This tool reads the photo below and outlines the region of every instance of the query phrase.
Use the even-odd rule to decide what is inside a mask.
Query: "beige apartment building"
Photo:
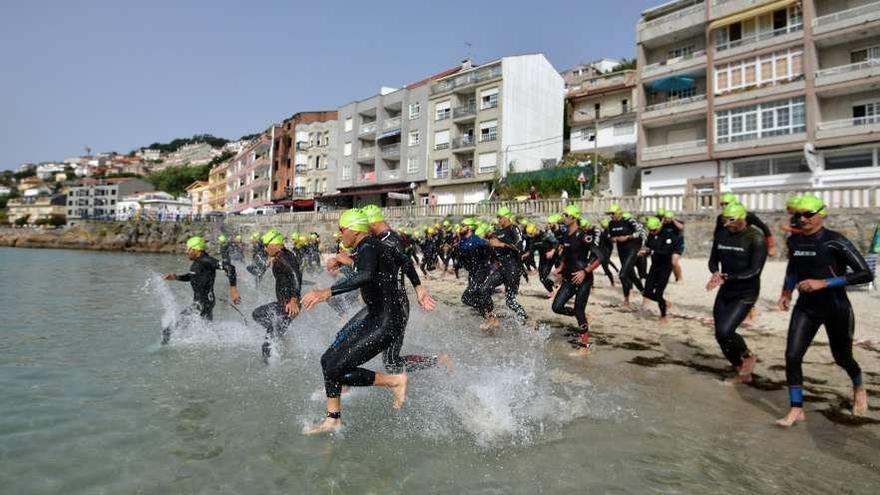
[[[638,90],[638,163],[642,169],[641,184],[643,194],[795,187],[825,187],[880,184],[880,24],[880,3],[875,0],[678,0],[644,11],[637,28]]]

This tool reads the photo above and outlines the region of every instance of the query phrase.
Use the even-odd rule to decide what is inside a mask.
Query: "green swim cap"
[[[797,209],[799,202],[803,199],[803,195],[797,194],[799,195],[790,196],[786,201],[786,208],[788,208]]]
[[[632,214],[629,212],[623,212],[622,218],[626,219],[630,219],[632,218]]]
[[[746,218],[747,212],[746,208],[742,205],[734,202],[726,205],[721,215],[725,218],[732,218],[738,220]]]
[[[296,241],[299,235],[299,233],[298,232],[294,232],[290,234],[290,238],[292,241]]]
[[[489,232],[491,228],[487,225],[483,224],[484,225],[481,225],[476,229],[475,234],[479,237],[485,237],[488,231]]]
[[[315,233],[313,233],[308,237],[312,240],[317,240],[319,236]]]
[[[592,223],[589,218],[584,217],[580,217],[579,220],[579,226],[583,228],[591,227]]]
[[[723,204],[729,204],[738,202],[736,196],[732,193],[728,192],[723,194],[722,193],[721,202]]]
[[[200,251],[205,251],[206,243],[204,238],[200,236],[194,236],[189,238],[186,242],[187,249],[191,250]]]
[[[352,230],[356,232],[360,232],[364,233],[369,231],[369,221],[367,217],[360,209],[354,208],[355,209],[350,209],[343,212],[339,219],[339,227]]]
[[[474,227],[478,226],[478,222],[476,219],[472,218],[464,218],[461,223],[465,226],[468,227]]]
[[[301,234],[298,236],[298,240],[303,243],[307,243],[308,241],[308,236],[305,235],[305,234]]]
[[[623,211],[619,204],[614,203],[609,206],[606,213],[613,214],[619,213]]]
[[[384,216],[380,207],[374,204],[370,204],[361,208],[362,213],[367,217],[369,224],[372,224],[384,221]]]
[[[226,235],[220,234],[222,235],[218,236],[218,241],[222,246],[222,244],[226,244],[228,241],[228,239]]]
[[[560,214],[553,214],[547,217],[547,223],[552,224],[557,224],[562,221],[561,220],[562,218]]]
[[[610,221],[606,218],[602,218],[600,221],[600,225],[604,228],[608,228]]]
[[[663,218],[672,219],[676,218],[675,217],[675,214],[671,211],[667,210],[664,213]]]
[[[812,194],[805,194],[798,203],[796,209],[800,212],[806,212],[817,213],[824,218],[827,214],[827,210],[823,200],[817,196]]]
[[[664,217],[667,211],[665,208],[660,207],[660,208],[657,209],[656,214],[657,217],[660,218]]]
[[[444,227],[448,227],[451,226],[451,222],[449,220],[445,220],[442,222],[442,226]]]
[[[283,245],[285,238],[282,233],[275,229],[271,229],[261,236],[261,242],[265,245]]]
[[[242,241],[242,236],[240,235],[236,235],[235,238],[236,241]]]
[[[659,218],[655,217],[649,217],[646,222],[646,226],[649,231],[651,231],[659,229],[662,227],[662,223]]]
[[[259,240],[261,236],[262,235],[258,232],[255,232],[251,234],[251,240],[254,241]]]
[[[513,215],[509,207],[500,207],[496,215],[496,217],[498,217],[511,218]]]
[[[564,209],[564,213],[568,215],[573,217],[578,218],[581,216],[581,209],[577,206],[573,204],[569,204],[571,205],[567,205]]]

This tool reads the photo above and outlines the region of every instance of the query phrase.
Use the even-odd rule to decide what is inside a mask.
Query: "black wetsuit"
[[[193,304],[181,312],[181,319],[197,315],[209,321],[213,320],[213,311],[215,304],[214,286],[216,270],[225,270],[230,287],[235,287],[237,282],[235,268],[231,263],[221,262],[204,252],[193,261],[188,272],[176,276],[176,280],[190,283],[193,290]],[[170,339],[171,327],[167,327],[162,330],[162,344],[167,343]]]
[[[641,224],[636,220],[632,218],[628,219],[621,218],[620,220],[610,220],[609,225],[607,230],[609,237],[632,236],[632,238],[626,241],[616,243],[617,247],[618,255],[621,266],[619,276],[624,296],[628,298],[633,285],[640,291],[644,290],[641,281],[635,271],[635,266],[638,259],[638,253],[642,246],[642,242],[645,236],[644,230]]]
[[[432,271],[436,268],[436,264],[438,259],[437,250],[437,241],[436,237],[426,236],[423,240],[420,245],[422,252],[422,261],[420,267],[423,272],[426,276],[428,271]]]
[[[392,302],[398,300],[398,270],[383,259],[381,241],[369,235],[359,243],[355,250],[354,276],[339,280],[330,288],[333,296],[359,289],[366,306],[343,326],[330,346],[320,359],[324,376],[326,394],[328,398],[340,397],[342,386],[371,386],[375,380],[375,372],[360,367],[392,345],[406,323],[402,313]]]
[[[282,336],[292,320],[285,308],[291,299],[300,299],[302,283],[302,277],[300,269],[301,261],[294,253],[283,247],[272,261],[272,270],[275,280],[276,301],[257,307],[252,314],[253,319],[266,329],[266,340],[262,347],[264,357],[268,357],[270,352],[269,339]]]
[[[495,288],[503,284],[506,292],[505,297],[507,305],[521,321],[527,319],[527,313],[517,300],[519,286],[522,268],[521,254],[519,248],[521,240],[521,234],[519,229],[516,225],[512,224],[495,232],[494,238],[504,243],[506,247],[494,248],[494,252],[497,262],[490,272],[483,286],[484,293],[489,296],[489,300],[491,305],[491,297]],[[489,311],[494,311],[494,305]]]
[[[483,292],[483,286],[492,268],[491,249],[488,242],[474,234],[462,239],[458,247],[459,255],[455,269],[464,268],[468,273],[468,282],[461,298],[462,303],[477,310],[484,317],[488,316],[492,309],[491,293]]]
[[[846,292],[847,286],[869,283],[873,280],[873,275],[863,257],[847,238],[836,232],[824,228],[813,235],[795,234],[788,239],[789,260],[786,271],[784,290],[792,291],[800,281],[811,279],[827,280],[828,288],[810,293],[800,292],[792,312],[788,333],[786,352],[786,373],[792,407],[802,407],[802,364],[804,356],[820,326],[825,326],[832,355],[836,363],[846,371],[854,385],[862,385],[861,370],[852,353],[854,326],[853,310]]]
[[[713,310],[716,339],[724,355],[738,369],[742,364],[742,358],[749,356],[749,351],[742,337],[736,333],[737,328],[748,315],[758,298],[760,290],[760,276],[767,257],[767,248],[765,237],[757,227],[747,226],[742,232],[732,233],[725,229],[715,236],[708,265],[710,273],[721,272],[725,278],[717,294]]]
[[[359,293],[354,291],[332,297],[327,301],[329,306],[341,317],[348,311],[358,303],[359,297]],[[349,266],[343,265],[339,267],[339,278],[350,278],[354,273],[353,268]]]
[[[552,231],[548,229],[540,232],[535,237],[530,237],[529,250],[529,258],[533,260],[534,255],[537,254],[538,258],[538,273],[540,282],[548,292],[552,292],[554,288],[554,282],[549,278],[555,261],[555,252],[559,244],[558,240]],[[550,251],[554,251],[553,256],[547,260],[546,253]]]
[[[587,345],[589,327],[585,312],[593,282],[593,271],[601,265],[601,261],[604,257],[595,240],[592,233],[578,229],[563,236],[560,241],[562,248],[561,254],[562,260],[562,283],[552,303],[552,309],[555,313],[575,317],[577,321],[581,338],[580,344]],[[587,270],[586,275],[582,283],[578,284],[572,279],[574,273]],[[565,305],[573,297],[575,298],[574,309],[570,308]]]
[[[255,276],[256,282],[259,283],[268,267],[268,255],[262,242],[257,241],[252,244],[253,251],[252,256],[252,264],[246,267],[248,272]]]
[[[644,285],[643,296],[658,303],[661,316],[665,317],[667,313],[667,305],[663,295],[672,271],[672,258],[680,236],[677,229],[662,229],[656,234],[649,234],[645,246],[649,251],[651,259],[651,267]]]
[[[414,288],[422,285],[415,266],[404,250],[403,243],[399,235],[394,231],[389,229],[377,235],[381,247],[380,262],[381,266],[390,266],[388,270],[393,276],[382,283],[396,286],[394,293],[396,299],[385,302],[396,309],[402,322],[399,326],[397,335],[390,345],[383,352],[383,361],[386,371],[396,374],[405,371],[412,371],[428,368],[435,365],[437,361],[435,356],[408,355],[404,356],[400,355],[404,340],[405,332],[410,310],[409,299],[406,291],[404,277],[409,280]]]
[[[220,245],[219,252],[220,257],[223,262],[228,264],[232,264],[231,257],[232,251],[231,244],[227,242]]]

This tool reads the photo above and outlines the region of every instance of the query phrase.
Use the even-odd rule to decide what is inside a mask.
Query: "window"
[[[481,110],[489,109],[494,108],[498,106],[498,87],[481,91]]]
[[[434,161],[434,179],[440,179],[449,178],[449,164],[448,159],[440,159]]]
[[[444,120],[450,118],[451,114],[451,104],[449,100],[444,101],[436,103],[435,106],[435,120],[437,121]]]
[[[688,57],[692,56],[695,50],[695,46],[693,44],[681,47],[670,50],[667,53],[667,61],[680,58]]]
[[[599,103],[595,103],[594,106],[594,118],[597,119],[601,118],[600,115],[601,108],[601,104]]]
[[[497,140],[497,120],[489,120],[491,121],[480,122],[480,142],[488,142]]]
[[[717,112],[715,117],[716,129],[716,143],[727,143],[805,132],[805,118],[804,97],[791,99]]]
[[[733,177],[736,178],[771,175],[771,163],[769,159],[764,159],[760,160],[752,160],[733,163]]]
[[[869,167],[873,166],[873,150],[863,150],[865,151],[851,152],[842,154],[828,155],[825,156],[825,169],[830,170],[854,168],[865,167]]]
[[[479,154],[479,167],[478,172],[483,173],[494,172],[496,168],[497,164],[497,153],[493,152],[489,153],[483,153]]]
[[[777,158],[773,159],[773,174],[785,174],[809,172],[810,170],[805,159],[801,154],[797,156]]]
[[[621,100],[621,113],[628,113],[629,111],[628,99],[625,99]]]
[[[418,173],[419,169],[419,162],[418,157],[410,156],[407,160],[407,174],[413,174]]]
[[[850,62],[853,64],[865,62],[869,60],[875,60],[880,59],[880,46],[875,46],[853,51],[850,54]]]
[[[343,155],[346,156],[351,156],[352,152],[352,143],[347,141],[344,145]]]
[[[350,180],[351,178],[351,164],[344,164],[342,167],[342,171],[341,175],[343,180]]]
[[[420,117],[420,102],[409,103],[409,119],[412,120],[416,119]]]
[[[434,149],[436,150],[449,149],[449,137],[450,135],[449,130],[444,130],[435,132],[434,143]]]
[[[581,131],[581,139],[585,141],[593,142],[595,139],[595,132],[594,128],[590,127],[591,128],[582,128]]]
[[[353,117],[349,117],[345,119],[344,124],[344,132],[349,132],[353,130]]]
[[[409,146],[415,146],[419,144],[420,144],[420,134],[419,130],[413,130],[409,132],[409,139],[408,137]]]
[[[634,127],[633,123],[620,123],[614,125],[613,130],[613,136],[625,136],[634,134]]]
[[[880,122],[880,101],[876,102],[870,102],[853,106],[852,111],[853,125],[862,125]]]
[[[803,76],[803,51],[798,49],[784,50],[727,64],[722,64],[715,67],[715,88],[716,94],[721,94],[726,92],[798,79]]]

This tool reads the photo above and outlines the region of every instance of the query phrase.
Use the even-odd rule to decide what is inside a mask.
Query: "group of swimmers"
[[[258,280],[270,266],[275,280],[275,300],[254,309],[252,318],[267,330],[262,355],[269,358],[273,341],[281,337],[300,312],[327,301],[343,316],[349,307],[363,305],[344,325],[321,358],[327,404],[327,417],[304,431],[309,434],[332,431],[342,426],[340,396],[345,386],[382,386],[392,391],[392,406],[399,409],[406,399],[407,372],[449,363],[449,356],[400,356],[410,310],[406,281],[413,287],[419,306],[432,312],[437,304],[421,281],[418,273],[467,271],[467,283],[460,300],[482,318],[481,329],[492,334],[501,326],[492,297],[503,286],[505,300],[517,324],[531,327],[526,309],[517,301],[520,282],[534,268],[555,313],[576,318],[577,328],[570,334],[575,356],[588,356],[591,348],[587,307],[596,269],[601,267],[613,286],[618,280],[626,307],[633,288],[658,305],[661,325],[667,323],[669,304],[664,293],[670,278],[681,279],[680,258],[684,250],[684,223],[671,212],[659,209],[655,215],[637,219],[614,203],[607,210],[607,217],[594,224],[572,203],[559,214],[550,215],[543,227],[516,216],[508,207],[500,207],[491,223],[474,217],[416,228],[391,229],[377,205],[347,210],[340,216],[335,248],[323,265],[337,280],[332,286],[302,293],[304,266],[320,264],[319,238],[301,240],[299,234],[288,249],[286,236],[274,229],[252,235],[252,263],[247,268]],[[790,222],[784,228],[789,260],[778,308],[788,311],[794,289],[800,294],[792,312],[785,358],[791,410],[777,424],[787,427],[804,420],[801,365],[803,358],[819,327],[825,325],[835,362],[846,370],[853,383],[853,414],[862,416],[868,407],[860,369],[852,354],[854,318],[845,287],[873,281],[873,275],[862,256],[844,236],[823,227],[828,208],[816,195],[791,197],[787,203]],[[735,371],[734,383],[750,383],[757,358],[736,330],[752,313],[759,294],[761,269],[775,245],[772,231],[730,193],[723,195],[708,265],[711,276],[706,290],[718,289],[713,310],[716,341]],[[187,255],[193,262],[188,274],[167,274],[164,279],[190,281],[195,301],[183,315],[212,319],[214,273],[221,269],[228,275],[231,303],[239,304],[235,266],[222,236],[220,261],[207,254],[202,236],[187,241]],[[385,372],[374,372],[361,366],[382,353]],[[171,327],[163,330],[163,344],[170,339]],[[616,246],[619,267],[610,260]]]

